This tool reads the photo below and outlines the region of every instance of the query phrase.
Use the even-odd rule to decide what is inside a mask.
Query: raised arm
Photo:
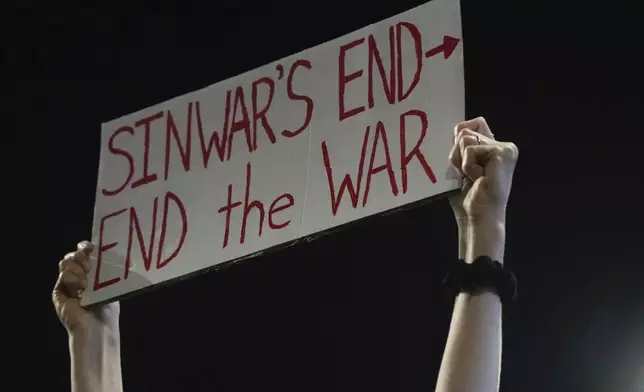
[[[484,119],[478,118],[458,124],[455,130],[455,145],[450,156],[451,162],[464,177],[464,185],[461,193],[450,200],[459,226],[459,257],[470,263],[482,255],[503,263],[505,239],[505,211],[518,151],[514,144],[496,141]],[[491,291],[484,291],[476,296],[460,292],[455,299],[451,324],[436,387],[437,392],[493,392],[499,389],[502,342],[502,307],[499,297]]]
[[[54,306],[59,317],[68,332],[69,347],[71,362],[71,392],[123,392],[122,383],[120,351],[119,318],[119,303],[113,303],[85,309],[80,306],[80,300],[87,285],[87,275],[90,269],[89,256],[93,246],[87,242],[80,242],[77,251],[67,254],[63,260],[59,263],[60,273],[52,294]]]

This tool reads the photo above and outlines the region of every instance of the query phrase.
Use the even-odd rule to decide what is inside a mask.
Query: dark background
[[[463,0],[467,117],[485,115],[499,139],[515,141],[521,152],[509,209],[506,263],[519,277],[520,302],[505,321],[502,391],[642,391],[644,387],[644,281],[642,183],[643,153],[641,68],[641,11],[626,7],[627,2],[589,3]],[[354,3],[348,2],[190,2],[184,1],[92,6],[62,2],[22,2],[3,14],[4,63],[10,115],[19,121],[4,133],[16,147],[4,147],[5,173],[19,191],[5,192],[22,207],[4,212],[20,214],[19,227],[7,226],[6,249],[26,242],[8,262],[20,266],[20,288],[10,290],[9,303],[21,309],[9,324],[20,330],[5,343],[20,344],[18,357],[19,373],[6,373],[13,390],[69,390],[67,340],[49,301],[59,259],[79,241],[90,237],[98,159],[100,123],[229,77],[347,33],[422,3],[417,1]],[[424,207],[358,223],[340,232],[124,301],[121,319],[125,391],[433,391],[452,307],[439,288],[448,262],[456,257],[456,229],[446,200],[440,200]]]

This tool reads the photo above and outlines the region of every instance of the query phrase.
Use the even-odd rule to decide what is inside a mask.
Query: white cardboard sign
[[[242,257],[353,221],[458,188],[460,182],[449,173],[447,156],[452,144],[452,128],[464,116],[464,84],[459,1],[455,0],[437,0],[326,43],[221,82],[102,124],[102,140],[92,241],[96,244],[88,289],[83,299],[83,305],[115,299],[125,294]]]

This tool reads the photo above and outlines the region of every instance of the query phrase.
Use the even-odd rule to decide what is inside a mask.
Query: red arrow
[[[449,58],[455,49],[458,44],[460,39],[445,35],[443,38],[443,43],[435,48],[431,49],[425,53],[425,57],[428,58],[437,54],[443,52],[443,54],[445,59]]]

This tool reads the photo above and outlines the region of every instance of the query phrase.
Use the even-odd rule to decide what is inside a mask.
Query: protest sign
[[[237,259],[376,214],[459,188],[459,180],[449,173],[448,154],[452,145],[452,128],[464,116],[464,91],[459,0],[436,0],[329,42],[221,82],[102,124],[101,151],[92,241],[96,244],[88,289],[83,298],[83,305],[115,299],[132,292]]]

